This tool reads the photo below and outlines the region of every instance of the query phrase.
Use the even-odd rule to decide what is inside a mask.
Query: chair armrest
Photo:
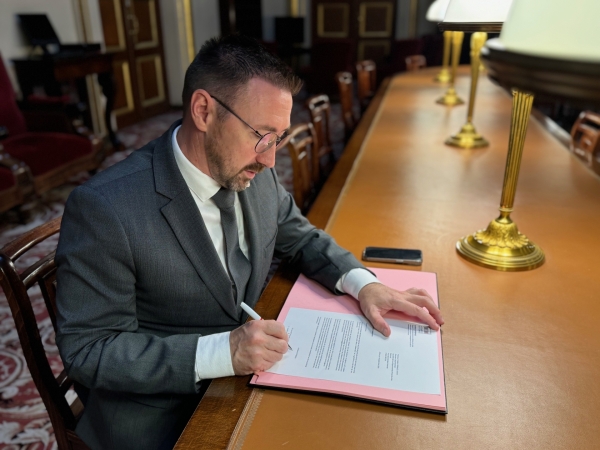
[[[24,198],[28,198],[34,194],[34,183],[30,168],[22,161],[4,152],[2,145],[0,145],[0,166],[7,168],[12,172],[23,194]]]

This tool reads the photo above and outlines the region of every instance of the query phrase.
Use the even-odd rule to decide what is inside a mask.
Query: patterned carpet
[[[42,401],[32,380],[24,359],[10,310],[3,292],[0,292],[0,450],[47,450],[57,448],[51,424]],[[49,192],[42,198],[23,206],[29,217],[26,224],[19,223],[17,214],[10,212],[0,216],[0,248],[23,233],[62,214],[67,197],[75,187],[90,178],[89,174],[82,173],[72,179],[70,183]],[[127,150],[113,154],[105,160],[100,170],[104,169],[127,157],[132,151],[161,135],[177,119],[181,117],[181,111],[172,111],[118,131],[118,135]],[[39,291],[30,291],[41,335],[54,372],[58,374],[63,369],[54,340],[54,332],[41,295]],[[339,157],[343,148],[343,128],[339,104],[332,104],[332,126],[331,131],[335,154]],[[291,190],[292,181],[291,162],[286,149],[277,154],[276,167],[280,180],[286,189]],[[19,269],[29,266],[56,247],[58,235],[47,241],[44,246],[22,257],[18,262]],[[309,115],[300,99],[294,103],[292,114],[292,124],[309,121]]]

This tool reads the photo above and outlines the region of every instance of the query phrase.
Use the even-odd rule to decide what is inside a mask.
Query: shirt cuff
[[[195,364],[196,372],[196,383],[204,379],[210,379],[235,375],[232,364],[229,340],[230,332],[223,332],[199,337],[197,347]]]
[[[349,295],[358,300],[358,295],[361,289],[365,286],[372,283],[381,283],[370,271],[360,268],[355,268],[344,274],[338,281],[335,286],[336,290]]]

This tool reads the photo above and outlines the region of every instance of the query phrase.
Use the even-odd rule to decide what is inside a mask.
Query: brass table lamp
[[[443,21],[439,24],[439,28],[445,32],[452,31],[472,32],[471,43],[471,85],[466,122],[458,133],[450,137],[444,142],[448,145],[463,148],[479,148],[489,146],[488,141],[476,131],[473,121],[473,115],[478,79],[481,66],[480,57],[480,52],[487,38],[487,32],[501,32],[502,24],[506,19],[512,0],[451,0]]]
[[[443,61],[441,70],[434,79],[434,81],[442,83],[448,83],[451,79],[449,68],[449,62],[450,54],[452,39],[452,31],[445,31],[444,34],[443,60]]]
[[[513,91],[513,104],[508,152],[500,208],[500,216],[491,222],[487,228],[460,239],[456,245],[457,252],[468,260],[482,266],[504,271],[530,270],[538,267],[544,263],[544,252],[519,231],[510,217],[513,207],[526,132],[533,101],[534,94],[546,99],[565,100],[572,104],[589,105],[600,105],[600,48],[597,44],[597,18],[600,14],[600,3],[596,0],[578,0],[548,3],[544,0],[514,0],[508,18],[504,24],[500,39],[489,40],[482,51],[482,58],[488,68],[490,78]],[[575,10],[586,12],[571,23],[567,20]],[[544,20],[536,21],[530,19],[544,10]]]
[[[434,81],[442,83],[447,83],[451,80],[449,66],[450,51],[452,39],[452,32],[444,32],[443,62],[442,69],[434,79]],[[435,0],[428,9],[426,15],[426,19],[431,22],[439,23],[444,19],[450,0]]]
[[[464,32],[460,31],[452,31],[452,66],[450,80],[450,84],[444,96],[440,97],[436,102],[436,103],[448,106],[454,106],[464,104],[464,101],[456,94],[455,87],[455,83],[456,71],[460,57],[462,43],[464,36]]]

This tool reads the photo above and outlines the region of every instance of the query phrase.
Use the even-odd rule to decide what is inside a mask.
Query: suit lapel
[[[160,209],[162,213],[194,268],[208,289],[219,303],[227,314],[235,320],[239,320],[232,294],[231,282],[221,263],[197,206],[180,172],[174,157],[171,142],[173,130],[182,122],[178,121],[173,124],[167,133],[162,136],[156,146],[153,158],[153,167],[157,192],[172,200]]]

